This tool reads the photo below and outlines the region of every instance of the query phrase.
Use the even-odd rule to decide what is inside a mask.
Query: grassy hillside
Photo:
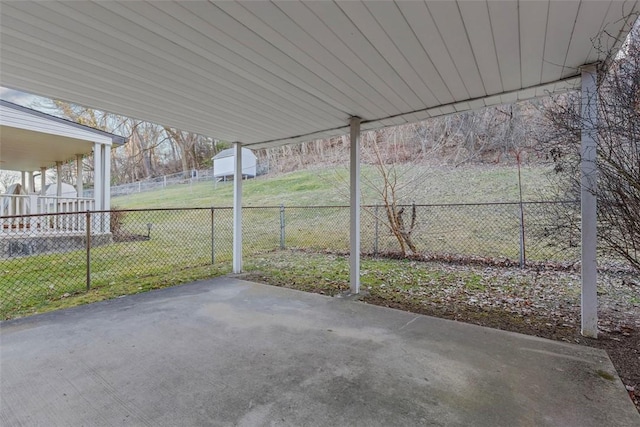
[[[471,166],[455,168],[424,166],[412,166],[399,170],[401,184],[407,184],[402,192],[404,200],[421,204],[497,202],[518,202],[518,190],[517,169],[512,166]],[[282,203],[289,206],[324,205],[339,205],[348,204],[348,168],[338,167],[302,171],[245,181],[243,188],[243,206],[274,206]],[[198,207],[232,206],[232,183],[199,182],[201,183],[177,185],[163,189],[113,198],[112,205],[118,208]],[[522,173],[524,199],[530,201],[543,199],[548,187],[547,169],[537,166],[523,168]],[[380,185],[380,177],[372,167],[363,165],[362,170],[363,181],[362,190],[365,204],[376,204],[380,199],[371,185]]]

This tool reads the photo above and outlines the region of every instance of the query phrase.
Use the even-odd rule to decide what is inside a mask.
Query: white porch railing
[[[28,195],[17,195],[1,194],[0,199],[0,234],[5,233],[28,232],[33,233],[80,232],[86,230],[86,210],[95,210],[95,200],[88,198],[77,198],[50,196]],[[64,214],[68,215],[50,215],[53,214]]]

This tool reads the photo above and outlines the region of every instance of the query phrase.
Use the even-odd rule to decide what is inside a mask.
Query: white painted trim
[[[233,204],[233,271],[235,274],[242,272],[242,147],[239,142],[234,143],[235,154],[234,171]]]
[[[350,287],[351,293],[356,294],[360,292],[360,123],[361,119],[357,117],[350,118],[350,219]]]
[[[597,207],[596,196],[597,174],[595,129],[597,125],[597,71],[595,66],[590,66],[582,69],[582,121],[583,125],[581,135],[581,232],[582,236],[581,253],[581,274],[582,278],[581,301],[581,332],[584,336],[596,338],[598,330],[597,302]]]
[[[8,103],[0,104],[0,125],[41,133],[48,135],[54,135],[97,143],[111,145],[112,141],[115,136],[109,136],[105,132],[99,131],[95,131],[89,128],[85,129],[79,128],[82,126],[74,123],[63,123],[64,120],[56,117],[48,117],[43,113],[36,112],[32,113],[22,106],[19,111],[20,106],[12,107]]]

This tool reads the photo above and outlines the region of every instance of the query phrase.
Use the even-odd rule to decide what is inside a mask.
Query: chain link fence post
[[[283,250],[285,249],[285,211],[284,204],[281,204],[280,207],[280,249]]]
[[[373,252],[374,256],[378,256],[379,226],[379,219],[378,214],[379,210],[379,206],[380,205],[376,204],[374,210],[374,245]]]
[[[524,215],[523,196],[522,183],[521,170],[520,153],[517,153],[516,156],[517,160],[518,182],[519,198],[520,220],[520,255],[519,260],[520,268],[524,268],[526,263],[525,246],[525,236]]]
[[[86,215],[86,259],[86,290],[89,291],[91,284],[91,253],[90,255],[91,247],[91,220],[92,222],[91,214],[89,210],[87,210]]]
[[[215,229],[214,224],[215,226],[214,217],[214,207],[211,207],[211,264],[213,265],[215,261],[215,244],[214,231]]]
[[[520,254],[519,260],[520,268],[524,268],[526,264],[525,232],[524,215],[524,209],[523,204],[524,203],[520,202],[519,222],[520,234],[519,238],[520,242]]]

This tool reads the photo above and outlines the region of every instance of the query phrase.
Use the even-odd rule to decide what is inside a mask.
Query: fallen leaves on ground
[[[362,259],[361,285],[369,294],[364,301],[380,305],[502,329],[597,347],[607,350],[634,403],[640,408],[640,279],[633,272],[623,269],[614,269],[602,272],[598,275],[599,319],[600,336],[597,341],[580,336],[580,303],[581,285],[580,276],[574,265],[535,264],[522,269],[512,263],[497,260],[483,265],[481,260],[453,257],[446,260],[367,258]],[[349,289],[349,270],[348,257],[342,254],[301,251],[278,251],[253,258],[247,264],[250,278],[271,284],[334,296]]]

